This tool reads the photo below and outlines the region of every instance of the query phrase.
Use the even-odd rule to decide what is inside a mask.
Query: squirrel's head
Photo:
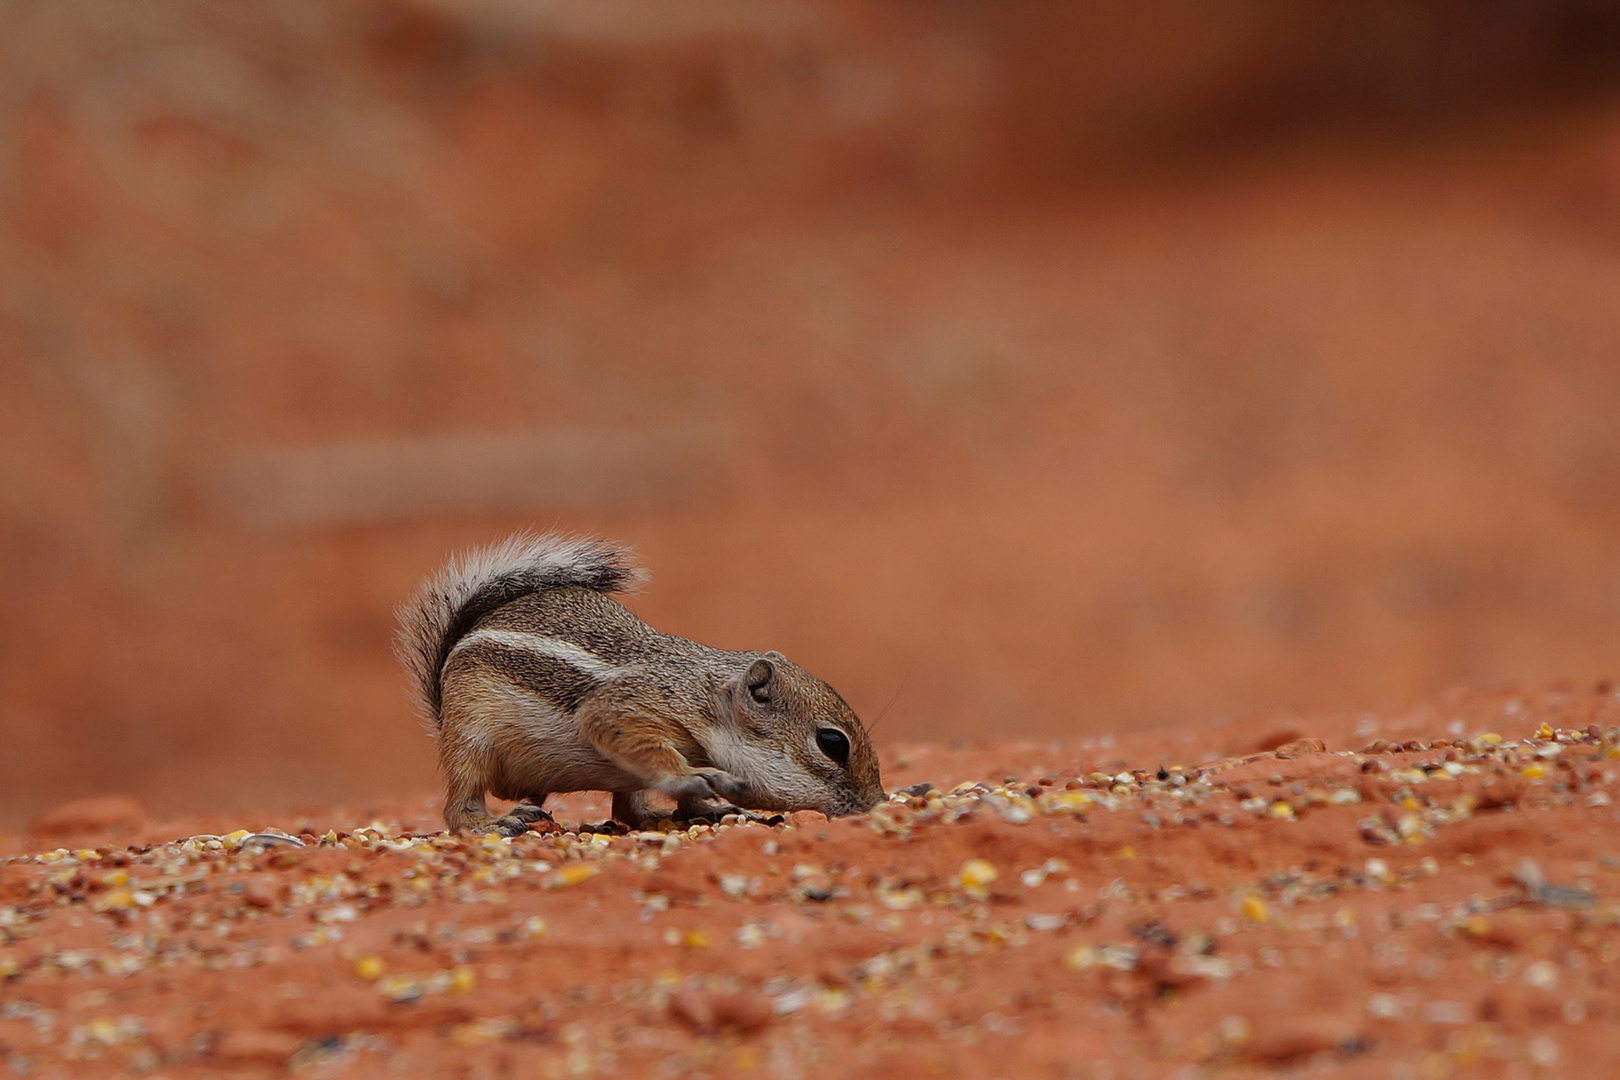
[[[777,653],[743,654],[735,674],[714,684],[717,721],[715,746],[707,747],[716,764],[746,782],[751,791],[746,803],[752,809],[779,811],[817,810],[832,816],[867,811],[885,799],[877,759],[861,721],[837,691]]]

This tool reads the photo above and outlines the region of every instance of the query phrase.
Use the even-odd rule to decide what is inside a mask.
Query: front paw
[[[746,783],[731,773],[718,769],[704,769],[700,771],[712,794],[710,797],[727,803],[743,803],[748,801],[750,789]]]
[[[675,778],[659,786],[661,791],[683,803],[703,801],[744,802],[748,791],[747,785],[737,777],[723,770],[705,767]]]

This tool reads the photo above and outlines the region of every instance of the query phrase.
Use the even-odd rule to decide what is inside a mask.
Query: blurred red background
[[[165,811],[349,799],[431,786],[432,756],[388,651],[393,609],[450,551],[532,525],[601,534],[635,544],[654,576],[633,606],[657,627],[730,648],[779,648],[836,684],[887,740],[1080,735],[1265,710],[1378,703],[1449,686],[1609,674],[1620,639],[1620,23],[1609,3],[1270,2],[964,3],[602,0],[576,5],[459,0],[241,5],[0,2],[0,824],[72,795],[120,790]]]

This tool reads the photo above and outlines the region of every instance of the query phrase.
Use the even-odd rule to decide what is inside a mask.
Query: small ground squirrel
[[[608,595],[640,582],[626,552],[604,543],[552,535],[520,535],[453,560],[401,609],[396,651],[417,684],[422,710],[435,727],[447,790],[444,815],[447,828],[516,835],[546,816],[542,803],[552,792],[611,791],[613,818],[635,829],[671,814],[649,805],[652,790],[676,800],[676,817],[712,820],[742,808],[772,811],[814,809],[831,815],[861,812],[884,800],[878,764],[861,721],[835,690],[777,653],[727,652],[655,631]],[[498,819],[487,808],[486,792],[520,804]]]

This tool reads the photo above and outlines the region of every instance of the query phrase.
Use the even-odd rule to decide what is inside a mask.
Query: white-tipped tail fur
[[[440,719],[442,669],[453,647],[488,613],[518,597],[556,587],[574,585],[608,593],[636,587],[645,575],[630,562],[630,551],[602,541],[569,537],[551,531],[540,535],[520,533],[498,543],[457,556],[423,585],[414,598],[399,609],[395,653],[412,678],[422,716],[437,729]]]

